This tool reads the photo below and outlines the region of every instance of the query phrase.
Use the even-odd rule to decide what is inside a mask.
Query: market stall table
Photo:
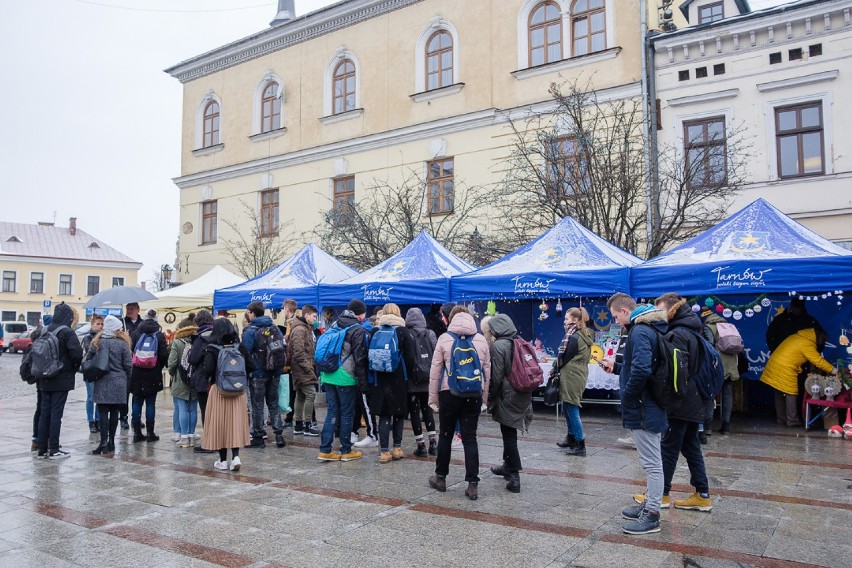
[[[811,398],[809,393],[805,393],[803,403],[804,428],[806,430],[818,419],[823,416],[828,408],[839,408],[848,409],[852,408],[852,399],[850,399],[851,390],[844,390],[835,400],[817,399]],[[818,414],[812,418],[810,416],[811,406],[820,406],[822,408]]]

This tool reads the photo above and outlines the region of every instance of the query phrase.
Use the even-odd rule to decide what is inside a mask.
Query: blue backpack
[[[407,372],[399,346],[399,342],[396,330],[398,326],[387,325],[383,325],[374,332],[368,348],[368,362],[370,371],[385,373],[391,373],[401,366],[405,380],[407,380]],[[373,383],[375,383],[375,373],[371,373],[370,377]]]
[[[720,391],[724,383],[725,377],[721,355],[717,349],[701,335],[696,333],[699,345],[699,349],[697,365],[697,369],[692,379],[696,382],[697,389],[703,400],[708,401],[714,398]]]
[[[483,388],[483,372],[479,356],[470,336],[460,336],[451,332],[447,332],[454,340],[451,348],[448,375],[448,385],[452,394],[456,396],[467,397],[475,397],[481,395]]]
[[[319,337],[316,344],[314,359],[318,369],[322,372],[331,373],[336,372],[348,357],[341,360],[341,356],[345,340],[346,333],[348,328],[341,328],[336,323]]]

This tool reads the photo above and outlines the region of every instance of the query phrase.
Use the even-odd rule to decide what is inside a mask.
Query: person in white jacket
[[[441,335],[438,339],[432,361],[429,390],[429,406],[439,414],[440,430],[435,475],[429,478],[429,485],[440,492],[446,491],[446,477],[448,473],[451,454],[451,446],[456,424],[460,424],[461,434],[465,457],[466,480],[468,484],[465,494],[470,500],[478,499],[478,481],[479,457],[476,436],[479,416],[487,404],[491,365],[488,343],[482,335],[477,332],[476,324],[472,316],[464,306],[456,306],[450,315],[447,333]],[[453,348],[456,339],[453,335],[470,338],[476,350],[483,376],[480,393],[464,396],[459,393],[451,391],[448,381]]]

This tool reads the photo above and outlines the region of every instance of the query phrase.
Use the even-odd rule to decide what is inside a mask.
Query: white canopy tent
[[[232,286],[242,283],[245,279],[232,273],[216,264],[210,271],[194,280],[173,288],[156,293],[157,299],[140,303],[143,309],[154,309],[161,311],[187,312],[204,308],[212,309],[213,303],[213,295],[215,290]]]

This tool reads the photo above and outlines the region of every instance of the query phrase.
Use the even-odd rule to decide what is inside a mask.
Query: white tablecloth
[[[618,375],[606,373],[598,364],[588,364],[589,372],[586,387],[588,389],[619,390],[619,379]],[[553,364],[552,360],[545,363],[540,362],[539,364],[543,372],[543,381],[542,386],[545,386]]]

